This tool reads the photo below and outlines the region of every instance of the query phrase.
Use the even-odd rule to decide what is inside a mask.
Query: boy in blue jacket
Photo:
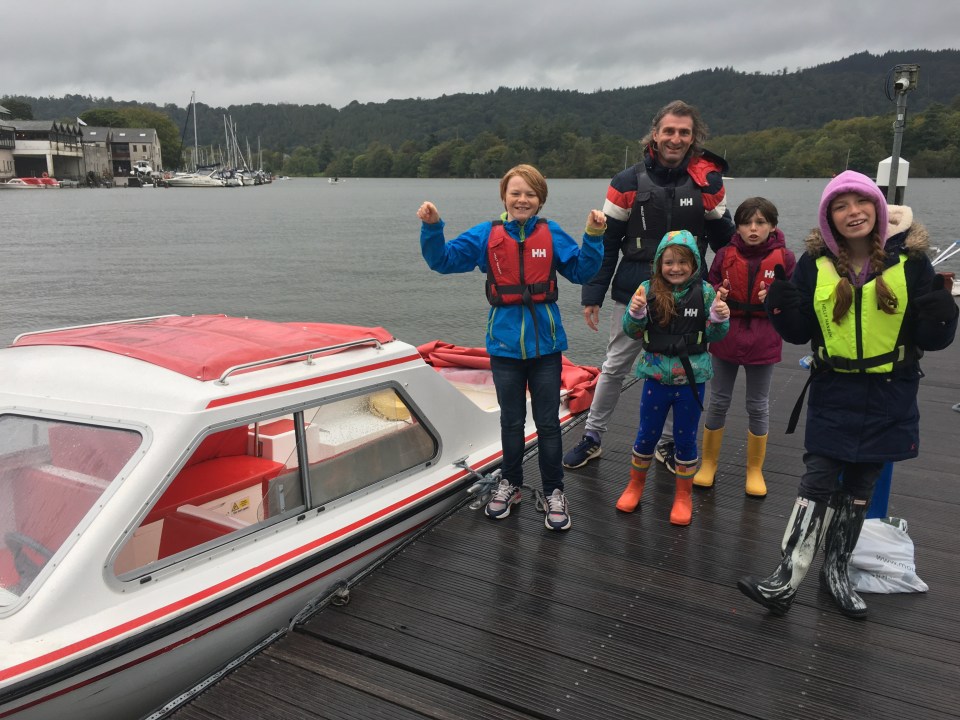
[[[531,165],[518,165],[507,172],[500,181],[500,194],[506,210],[498,221],[480,223],[446,243],[439,212],[433,203],[424,201],[417,213],[421,221],[421,252],[429,267],[443,274],[468,272],[476,268],[486,274],[486,294],[491,307],[487,318],[486,345],[500,408],[503,455],[502,480],[484,511],[492,519],[505,519],[521,498],[527,389],[538,434],[538,457],[544,493],[545,526],[552,530],[567,530],[573,525],[564,493],[561,432],[559,418],[562,353],[568,347],[557,304],[557,273],[579,285],[589,280],[598,271],[603,255],[604,212],[595,209],[589,213],[581,247],[554,222],[537,216],[547,199],[547,184],[542,174]]]

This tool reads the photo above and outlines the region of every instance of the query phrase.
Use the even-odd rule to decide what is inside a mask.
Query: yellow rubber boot
[[[670,524],[684,526],[690,525],[692,518],[692,488],[695,466],[691,465],[687,466],[677,464],[676,487],[674,501],[670,515]]]
[[[616,504],[617,509],[623,512],[633,512],[639,504],[643,493],[647,473],[653,459],[653,455],[639,455],[634,451],[631,466],[629,483]]]
[[[699,487],[709,488],[713,486],[718,466],[718,460],[725,428],[721,427],[715,430],[704,428],[700,468],[694,477],[693,484]]]
[[[765,455],[768,435],[758,436],[748,432],[746,474],[745,492],[748,496],[759,497],[765,497],[767,493],[765,482],[762,472]]]

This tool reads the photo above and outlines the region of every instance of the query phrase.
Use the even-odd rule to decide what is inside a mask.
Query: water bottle
[[[810,355],[806,355],[800,358],[799,363],[800,367],[806,370],[809,370],[813,367],[814,361],[813,357]]]

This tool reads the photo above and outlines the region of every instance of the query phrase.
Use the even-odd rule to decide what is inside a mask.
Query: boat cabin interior
[[[127,535],[114,559],[113,572],[122,578],[138,576],[312,509],[328,508],[388,479],[400,479],[435,459],[439,446],[436,436],[394,387],[384,386],[362,394],[322,401],[287,414],[207,431],[198,437],[186,461],[164,478],[158,478],[153,491],[131,506],[129,525],[117,528],[118,540]],[[118,500],[137,463],[131,461],[143,441],[139,433],[119,428],[50,421],[21,415],[0,415],[0,564],[0,606],[13,602],[40,573],[48,561],[84,529],[107,495]]]

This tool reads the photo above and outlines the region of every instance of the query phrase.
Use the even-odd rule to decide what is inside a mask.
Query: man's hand
[[[600,305],[592,305],[590,306],[584,306],[583,313],[584,319],[589,328],[594,331],[598,331],[599,323],[599,317]]]

